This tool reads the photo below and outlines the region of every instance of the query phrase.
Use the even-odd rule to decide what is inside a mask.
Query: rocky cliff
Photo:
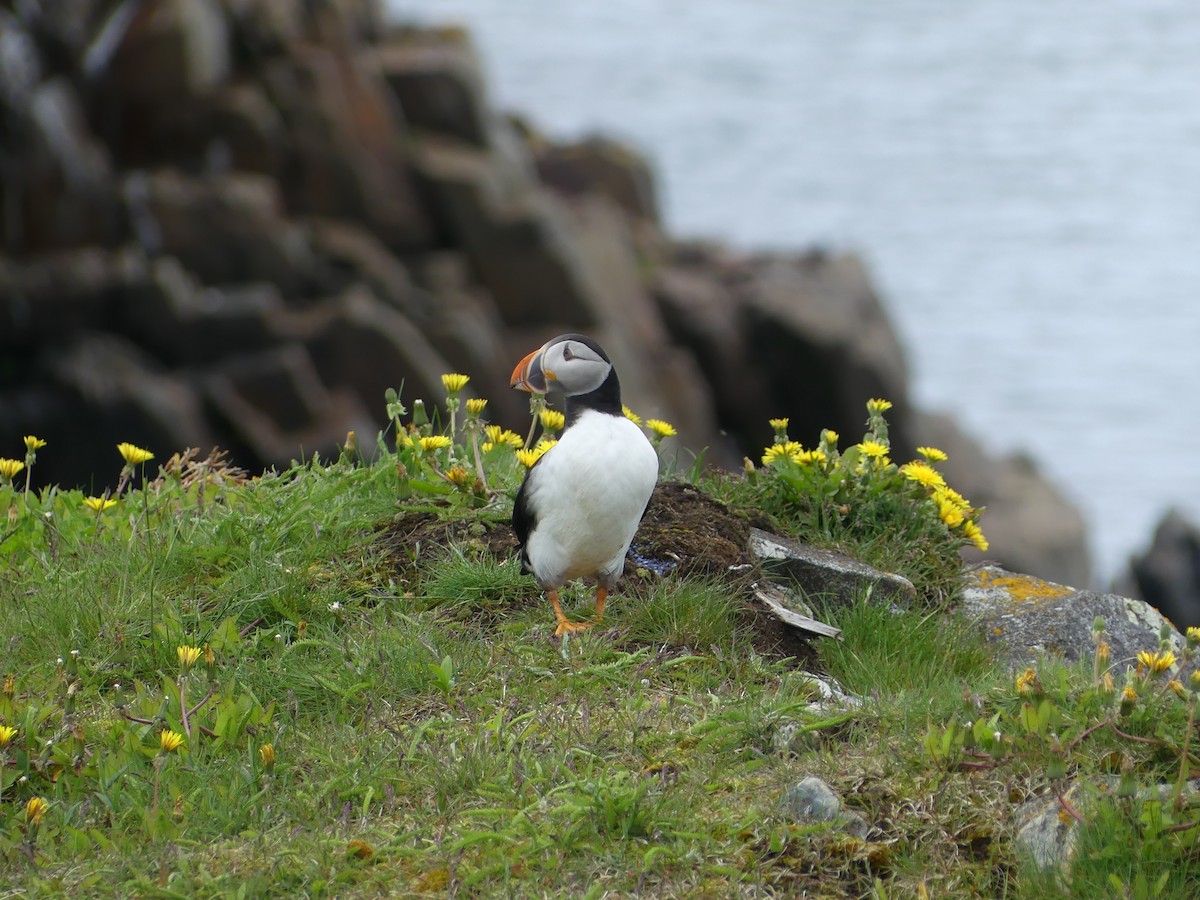
[[[707,462],[735,466],[770,441],[768,417],[789,416],[792,435],[811,445],[825,426],[852,440],[861,433],[866,398],[892,399],[893,441],[902,452],[928,442],[951,452],[950,477],[974,501],[985,505],[992,556],[1012,568],[1070,584],[1087,584],[1089,569],[1082,518],[1026,461],[989,457],[950,420],[915,409],[909,397],[904,351],[861,261],[849,253],[736,254],[717,245],[676,240],[662,231],[649,165],[629,149],[599,137],[562,147],[493,108],[469,35],[457,29],[422,29],[386,22],[377,0],[70,0],[40,5],[4,0],[0,10],[0,453],[16,454],[21,435],[33,432],[57,445],[37,474],[50,482],[90,484],[121,439],[165,453],[187,446],[223,445],[243,467],[263,467],[338,446],[349,429],[372,435],[382,423],[384,389],[402,385],[405,398],[440,396],[441,372],[467,371],[500,420],[517,423],[523,404],[504,390],[513,361],[541,339],[564,330],[590,331],[612,351],[632,407],[675,423],[682,447],[705,449]]]

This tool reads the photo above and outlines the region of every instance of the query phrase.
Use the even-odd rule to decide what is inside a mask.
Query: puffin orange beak
[[[541,361],[542,347],[526,355],[516,366],[511,377],[510,386],[530,393],[545,394],[547,390],[547,379],[553,379],[553,373],[543,372]]]

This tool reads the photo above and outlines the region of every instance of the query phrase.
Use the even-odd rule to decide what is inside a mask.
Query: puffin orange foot
[[[577,634],[592,628],[594,623],[588,622],[576,622],[569,620],[564,617],[558,621],[558,625],[554,634],[560,637],[566,634]]]

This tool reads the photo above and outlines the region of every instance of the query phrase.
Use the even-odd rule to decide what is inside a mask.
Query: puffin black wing
[[[520,556],[522,573],[527,574],[532,572],[527,555],[527,545],[529,537],[534,529],[537,521],[530,502],[528,488],[536,463],[526,474],[515,499],[512,516],[512,526],[520,546]]]

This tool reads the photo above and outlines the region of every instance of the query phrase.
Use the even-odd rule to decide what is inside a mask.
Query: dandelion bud
[[[1111,656],[1111,649],[1109,644],[1105,641],[1101,640],[1097,646],[1096,651],[1096,660],[1100,665],[1105,666],[1109,663]]]
[[[49,803],[42,797],[34,796],[28,801],[25,808],[25,817],[28,824],[35,827],[41,824],[45,814],[49,807]]]
[[[268,742],[261,745],[258,751],[261,763],[265,769],[269,769],[273,768],[275,761],[275,751],[272,744]]]
[[[1195,647],[1200,644],[1200,627],[1192,626],[1187,628],[1186,633],[1187,642],[1189,647]]]
[[[1101,616],[1096,616],[1093,622],[1092,631],[1094,635],[1102,634],[1106,629],[1105,619]]]

